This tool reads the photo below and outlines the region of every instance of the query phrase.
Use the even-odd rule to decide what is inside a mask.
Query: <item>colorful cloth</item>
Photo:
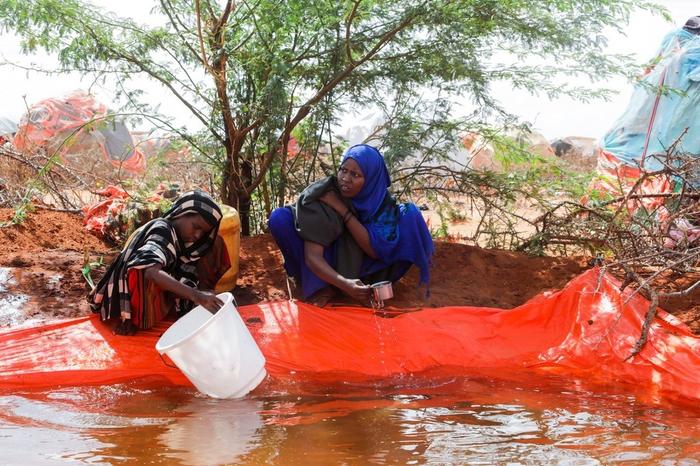
[[[89,297],[91,303],[95,312],[100,311],[103,320],[118,317],[132,320],[138,328],[148,328],[164,316],[160,299],[157,305],[151,306],[146,305],[155,296],[148,291],[153,289],[144,279],[142,269],[159,264],[165,272],[186,285],[196,287],[199,283],[197,262],[211,250],[217,240],[218,230],[222,215],[221,210],[209,195],[200,191],[194,191],[181,195],[164,215],[147,223],[134,232],[122,251],[112,263]],[[212,227],[211,232],[194,243],[185,243],[179,239],[171,220],[193,213],[200,214]],[[187,312],[193,303],[178,299],[175,304],[180,312]],[[228,257],[217,261],[224,266],[228,261]]]

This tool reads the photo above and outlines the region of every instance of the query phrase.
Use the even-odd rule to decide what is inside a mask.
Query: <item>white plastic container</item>
[[[217,296],[225,303],[214,316],[201,306],[197,306],[173,324],[160,338],[156,344],[156,350],[161,354],[166,354],[186,376],[200,392],[215,398],[236,398],[244,396],[258,385],[266,375],[264,357],[234,306],[232,293],[225,292]]]

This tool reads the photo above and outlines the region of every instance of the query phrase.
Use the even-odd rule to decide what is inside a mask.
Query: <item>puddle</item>
[[[51,315],[42,315],[41,311],[52,305],[64,306],[62,301],[51,303],[52,299],[48,296],[60,288],[61,275],[54,275],[39,278],[31,276],[25,277],[26,274],[19,269],[0,267],[0,327],[14,327],[33,325],[43,322]],[[36,297],[14,291],[19,288],[40,290]],[[28,278],[32,281],[25,284],[23,278]]]
[[[26,304],[29,300],[28,296],[21,294],[11,294],[8,290],[12,287],[18,285],[10,268],[0,267],[0,326],[15,326],[24,323],[27,319],[24,318],[25,314],[23,311]]]

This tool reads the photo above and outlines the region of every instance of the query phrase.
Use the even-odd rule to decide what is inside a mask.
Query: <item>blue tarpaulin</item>
[[[615,155],[622,163],[632,166],[641,166],[647,170],[652,171],[662,168],[661,162],[651,155],[666,153],[687,127],[688,131],[677,147],[678,152],[700,155],[700,125],[697,121],[699,116],[700,102],[700,36],[682,29],[670,33],[663,39],[661,47],[647,72],[635,87],[633,94],[625,112],[615,123],[611,129],[603,138],[601,146],[605,150]]]

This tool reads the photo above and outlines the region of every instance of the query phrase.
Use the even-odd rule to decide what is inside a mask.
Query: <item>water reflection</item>
[[[260,413],[261,403],[254,400],[216,400],[196,398],[173,411],[171,415],[182,415],[167,426],[167,430],[159,435],[159,441],[164,447],[167,456],[180,460],[186,464],[218,464],[235,463],[240,456],[255,448],[258,440],[257,433],[264,425]]]
[[[74,388],[38,393],[30,392],[0,396],[0,464],[52,464],[57,462],[110,464],[139,463],[176,465],[245,464],[321,465],[334,464],[601,464],[624,462],[639,464],[700,464],[700,410],[669,404],[649,405],[634,394],[616,387],[591,386],[587,381],[524,373],[507,378],[484,375],[459,378],[420,377],[363,384],[305,384],[269,386],[242,400],[210,400],[191,390],[131,385]],[[32,445],[31,455],[22,446]]]

